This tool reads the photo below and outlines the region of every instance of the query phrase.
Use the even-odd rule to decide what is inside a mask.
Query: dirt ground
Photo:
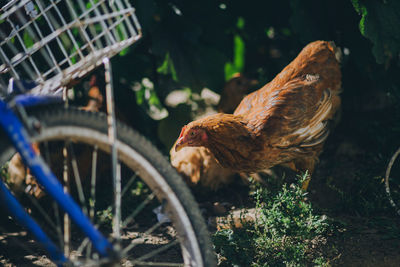
[[[332,219],[342,222],[344,226],[340,226],[340,231],[333,236],[328,237],[326,241],[326,247],[324,253],[331,266],[367,266],[387,267],[400,265],[400,237],[379,225],[371,226],[371,218],[363,217],[339,216]],[[55,266],[46,256],[38,257],[32,255],[39,254],[43,251],[36,245],[32,241],[25,232],[12,225],[8,224],[6,234],[3,230],[0,236],[0,265],[9,267],[14,266]],[[233,202],[228,199],[224,204],[230,206]],[[248,204],[244,199],[236,198],[245,205]],[[203,207],[211,204],[211,202],[202,202]],[[389,221],[394,218],[380,218],[384,221]],[[31,255],[26,255],[26,250],[32,252]],[[25,244],[25,248],[21,248],[21,243]],[[218,211],[221,212],[221,207]],[[4,226],[4,219],[2,223]],[[211,232],[212,227],[210,223]]]
[[[337,229],[333,235],[325,237],[323,242],[317,242],[324,245],[322,248],[316,248],[328,261],[331,266],[340,266],[381,267],[400,266],[400,219],[394,215],[389,217],[383,216],[353,216],[345,214],[340,214],[325,209],[323,214],[327,214],[330,219],[338,224]],[[226,226],[220,221],[231,221],[227,218],[235,218],[235,225],[240,225],[240,221],[244,218],[251,218],[248,220],[253,220],[254,209],[252,207],[236,209],[235,205],[240,206],[252,205],[244,199],[244,195],[240,196],[235,190],[224,190],[223,195],[231,195],[229,199],[222,199],[217,196],[206,201],[200,202],[200,205],[209,212],[209,224],[211,232],[216,231],[215,227],[220,223],[219,226]],[[311,200],[315,207],[319,205],[326,205],[326,199],[320,203],[312,198],[317,198],[321,196],[315,192],[310,194]],[[245,217],[242,214],[250,214]],[[222,203],[219,201],[226,201]]]
[[[353,118],[347,118],[327,141],[325,149],[320,158],[320,162],[311,180],[308,197],[316,211],[320,214],[324,214],[341,225],[334,235],[326,237],[325,245],[322,249],[331,266],[375,266],[379,267],[400,266],[400,218],[389,204],[385,191],[383,179],[387,164],[392,154],[397,148],[393,138],[386,136],[384,140],[374,136],[382,135],[378,132],[381,127],[384,122],[372,130],[368,123],[364,128],[360,123],[352,126]],[[30,251],[36,252],[41,251],[25,233],[10,225],[5,215],[5,211],[0,209],[1,214],[0,225],[8,224],[7,230],[0,228],[0,265],[7,266],[55,266],[45,257],[26,256],[24,251],[14,240],[22,240]],[[200,206],[204,211],[207,219],[217,216],[225,216],[230,209],[252,208],[252,203],[248,196],[249,186],[239,182],[236,184],[228,186],[216,192],[205,192],[200,188],[193,189]],[[393,175],[398,175],[400,171],[400,160],[394,170]],[[400,180],[396,178],[397,184],[391,189],[399,191]],[[209,230],[214,231],[212,223]],[[400,203],[400,197],[395,199]],[[383,145],[387,149],[380,149]],[[386,118],[378,114],[382,118]]]
[[[381,207],[379,203],[371,207],[375,210],[369,215],[365,213],[364,206],[344,207],[354,199],[350,197],[354,192],[350,189],[357,180],[352,181],[348,180],[334,179],[338,177],[349,177],[355,179],[355,175],[347,175],[356,172],[359,167],[352,161],[352,157],[358,157],[358,148],[350,146],[351,152],[354,156],[335,161],[336,165],[332,166],[332,154],[324,154],[321,158],[321,162],[310,184],[309,193],[309,198],[313,205],[319,213],[327,214],[333,220],[339,222],[340,226],[334,235],[327,237],[322,252],[332,266],[367,266],[381,267],[400,266],[400,219],[386,202],[385,196],[380,195],[387,208],[383,213],[375,211]],[[41,253],[40,249],[26,233],[13,225],[3,216],[0,225],[7,224],[7,231],[3,227],[0,231],[0,266],[55,266],[46,256],[38,257],[32,255]],[[242,208],[251,209],[253,204],[248,195],[249,186],[241,182],[228,186],[216,192],[205,192],[200,188],[194,189],[195,195],[199,202],[200,206],[205,212],[211,232],[215,231],[215,225],[212,224],[211,219],[216,216],[224,216],[231,210]],[[27,257],[25,250],[21,248],[19,243],[23,243],[31,253]],[[345,144],[339,147],[348,149],[349,145]],[[359,193],[365,195],[364,191]],[[2,209],[1,213],[5,214]]]

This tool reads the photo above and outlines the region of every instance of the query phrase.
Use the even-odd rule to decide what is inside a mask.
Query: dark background
[[[307,43],[317,40],[332,40],[343,52],[342,71],[343,75],[342,112],[341,122],[329,137],[318,168],[311,184],[312,191],[316,192],[315,198],[321,200],[322,205],[341,212],[372,214],[387,212],[393,214],[384,193],[383,176],[391,156],[400,145],[400,105],[400,2],[395,0],[384,0],[322,1],[318,0],[248,1],[224,1],[210,0],[196,1],[137,0],[131,2],[136,8],[136,12],[143,29],[143,38],[124,55],[113,60],[117,107],[127,122],[147,137],[167,156],[171,143],[178,137],[181,126],[192,119],[193,106],[184,103],[175,108],[167,107],[164,102],[167,95],[174,90],[183,90],[191,96],[200,93],[202,88],[206,87],[219,94],[224,83],[235,72],[242,72],[249,78],[258,79],[260,87],[269,81],[298,54]],[[150,110],[168,110],[168,116],[160,121],[151,116]],[[392,190],[398,192],[398,179],[393,179]],[[154,88],[149,90],[144,78],[153,83]]]

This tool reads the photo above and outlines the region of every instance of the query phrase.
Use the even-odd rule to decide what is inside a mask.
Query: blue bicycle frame
[[[105,256],[111,256],[113,249],[112,244],[95,228],[87,217],[83,213],[71,196],[64,192],[62,185],[46,164],[42,158],[33,150],[28,133],[23,124],[10,107],[12,105],[24,107],[57,102],[62,102],[61,98],[48,96],[17,95],[10,103],[0,100],[0,126],[5,132],[29,169],[46,191],[63,209],[79,227],[91,241],[93,245],[100,255]],[[37,223],[31,218],[11,193],[0,178],[0,200],[17,220],[19,223],[33,233],[37,240],[42,243],[47,251],[49,251],[51,259],[60,266],[68,261],[60,250],[41,229]]]

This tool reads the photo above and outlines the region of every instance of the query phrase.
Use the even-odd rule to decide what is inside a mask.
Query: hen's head
[[[195,123],[192,122],[182,128],[180,135],[176,143],[175,147],[175,151],[179,151],[181,148],[186,147],[190,147],[203,146],[207,143],[208,139],[208,137],[205,129]]]

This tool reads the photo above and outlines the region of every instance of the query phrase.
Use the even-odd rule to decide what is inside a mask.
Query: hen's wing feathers
[[[244,108],[238,111],[248,121],[247,125],[253,132],[256,136],[263,136],[265,141],[271,146],[280,147],[300,146],[301,147],[313,146],[322,143],[326,138],[328,134],[327,120],[331,112],[332,107],[330,88],[323,90],[318,85],[320,82],[318,75],[305,75],[305,76],[291,80],[279,89],[272,90],[267,86],[257,94],[247,96],[252,106],[246,113]],[[246,102],[244,99],[243,103],[245,106]]]

